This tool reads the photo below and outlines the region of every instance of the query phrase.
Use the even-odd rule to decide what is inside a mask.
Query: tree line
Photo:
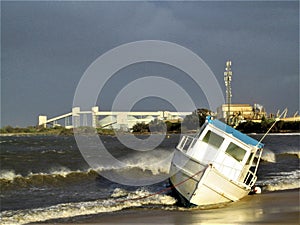
[[[268,119],[264,117],[263,117],[261,122],[259,123],[260,122],[247,121],[243,123],[240,123],[235,129],[239,130],[244,133],[265,133],[272,126],[275,121],[275,119],[274,118]],[[273,133],[279,133],[296,132],[300,132],[300,121],[285,121],[279,120],[274,126],[271,130],[270,132]]]
[[[134,125],[132,131],[136,133],[153,132],[166,131],[172,133],[178,133],[192,130],[196,130],[201,127],[204,123],[207,115],[212,115],[212,112],[210,110],[204,109],[197,109],[190,115],[186,116],[182,122],[179,121],[174,123],[175,122],[157,120],[151,121],[149,124],[141,123]],[[275,118],[268,119],[263,117],[261,122],[254,122],[250,120],[239,124],[234,128],[244,133],[265,133],[272,126],[275,121]],[[273,133],[298,132],[300,132],[300,121],[278,121],[275,125],[270,132]]]
[[[200,128],[204,123],[206,118],[206,116],[214,114],[210,110],[206,109],[198,109],[194,111],[191,114],[186,116],[183,121],[177,120],[179,121],[164,121],[156,119],[155,119],[148,124],[142,123],[138,123],[133,126],[132,131],[132,132],[136,133],[155,132],[160,132],[179,133],[183,131],[187,131],[196,130]]]

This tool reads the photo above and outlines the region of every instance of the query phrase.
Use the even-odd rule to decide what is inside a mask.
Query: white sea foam
[[[268,149],[264,149],[262,155],[262,160],[269,162],[275,163],[276,161],[276,156],[274,152]]]
[[[132,192],[127,193],[121,189],[114,190],[115,196],[126,193],[123,198],[119,199],[112,198],[104,200],[100,200],[84,202],[72,203],[65,203],[43,208],[21,210],[9,211],[5,211],[1,213],[1,224],[23,224],[35,222],[39,222],[52,219],[64,218],[78,216],[96,214],[106,212],[111,212],[133,207],[138,207],[151,204],[159,205],[163,206],[174,205],[176,201],[175,199],[169,196],[165,195],[155,195],[145,190],[139,190]],[[151,196],[148,199],[147,196]]]
[[[125,190],[120,188],[116,188],[111,195],[112,198],[116,198],[123,197],[128,195],[128,192]]]
[[[124,163],[130,168],[139,168],[143,170],[144,171],[148,170],[152,172],[153,175],[157,175],[163,173],[168,175],[173,155],[172,152],[164,150],[165,149],[155,149],[157,150],[151,152],[151,154],[135,154],[131,157],[124,160]]]
[[[70,170],[69,168],[65,167],[57,167],[49,170],[49,172],[31,173],[33,172],[27,173],[29,174],[25,177],[27,178],[31,178],[30,177],[42,175],[45,176],[60,176],[65,177],[72,173],[86,173],[89,171],[75,170]]]
[[[48,149],[50,150],[44,150],[41,152],[42,154],[51,153],[55,153],[62,154],[66,152],[62,150]]]
[[[294,189],[300,188],[300,184],[299,181],[295,181],[292,183],[283,183],[273,184],[269,184],[264,187],[264,190],[271,191],[285,190]]]
[[[90,172],[90,170],[84,171],[79,170],[73,171],[65,167],[61,167],[59,168],[54,168],[49,170],[51,171],[47,172],[41,172],[37,173],[29,172],[27,175],[23,176],[19,174],[18,174],[13,170],[1,170],[0,173],[0,179],[12,181],[17,178],[20,178],[29,179],[36,176],[60,176],[65,177],[72,173],[86,173]]]
[[[0,179],[10,180],[11,181],[15,179],[17,177],[23,177],[19,174],[16,174],[14,170],[1,170],[0,173]]]
[[[300,151],[298,150],[292,150],[288,151],[280,154],[283,155],[285,154],[290,155],[294,155],[298,157],[299,159],[300,157]]]
[[[73,171],[66,167],[58,167],[60,168],[55,168],[50,170],[50,174],[53,175],[59,175],[65,177],[69,174],[71,173],[75,173],[84,172],[86,171],[81,171],[79,170]]]
[[[269,133],[268,136],[299,136],[300,134],[299,132],[295,132],[297,133]]]

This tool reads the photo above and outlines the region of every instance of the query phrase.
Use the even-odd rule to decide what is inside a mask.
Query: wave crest
[[[12,170],[5,170],[0,171],[0,181],[1,191],[18,189],[19,188],[25,188],[35,186],[41,186],[50,185],[52,186],[64,184],[68,184],[69,182],[73,182],[78,181],[82,179],[91,177],[95,177],[99,174],[93,170],[82,171],[78,170],[76,171],[72,171],[66,168],[62,168],[58,170],[53,170],[48,173],[29,173],[26,177],[16,173]]]
[[[298,189],[300,188],[300,184],[298,180],[297,182],[291,183],[283,183],[273,184],[269,184],[264,187],[264,190],[269,191],[276,191],[283,190]]]
[[[169,170],[169,166],[163,166],[144,164],[137,165],[133,163],[124,168],[116,168],[112,167],[108,168],[98,167],[97,169],[77,170],[71,170],[65,167],[49,169],[51,170],[47,172],[34,173],[30,172],[26,175],[22,176],[21,174],[17,173],[13,170],[0,170],[0,187],[1,191],[9,190],[13,190],[21,188],[47,186],[52,186],[67,185],[74,182],[79,182],[85,179],[95,179],[102,172],[114,171],[120,173],[125,171],[130,172],[136,170],[143,172],[139,175],[142,176],[145,172],[149,172],[153,175],[168,174]]]
[[[22,177],[22,175],[18,174],[16,174],[14,170],[1,170],[0,173],[0,180],[6,180],[11,181],[18,177]]]
[[[288,152],[281,153],[278,155],[283,156],[296,156],[299,160],[300,156],[300,152],[298,151],[290,151]]]

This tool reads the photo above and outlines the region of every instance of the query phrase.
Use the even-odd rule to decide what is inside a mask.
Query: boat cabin
[[[206,122],[201,129],[194,137],[184,136],[178,144],[177,148],[194,159],[205,165],[211,164],[222,174],[231,180],[251,186],[256,182],[256,175],[250,170],[255,156],[259,149],[263,147],[263,144],[223,123],[217,120],[213,120],[208,116]]]

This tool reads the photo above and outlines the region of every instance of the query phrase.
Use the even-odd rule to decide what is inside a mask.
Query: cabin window
[[[251,153],[248,159],[246,164],[249,165],[253,156],[254,153]]]
[[[240,162],[242,161],[246,153],[246,150],[243,149],[233,143],[230,143],[227,149],[226,148],[226,153],[233,157],[235,159]]]
[[[204,138],[203,137],[203,141],[217,148],[219,148],[223,142],[224,140],[224,138],[209,130],[206,134]]]

